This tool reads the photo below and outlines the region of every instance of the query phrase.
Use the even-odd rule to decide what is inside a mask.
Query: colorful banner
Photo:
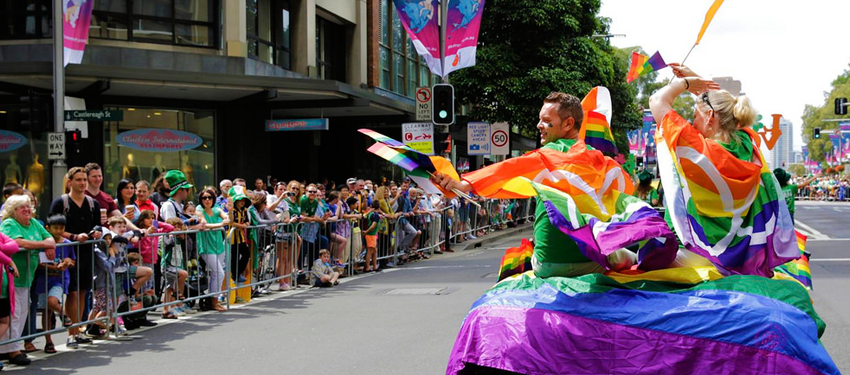
[[[121,146],[143,151],[170,152],[183,151],[197,148],[203,144],[203,139],[195,134],[182,131],[166,129],[139,129],[120,133],[115,138],[116,142]]]
[[[265,126],[265,131],[305,131],[328,130],[329,126],[329,122],[327,118],[322,118],[320,119],[298,119],[276,120],[267,120]]]
[[[438,21],[440,7],[437,0],[424,0],[420,1],[400,0],[393,0],[396,9],[400,20],[417,52],[425,61],[431,72],[436,75],[444,76],[440,64],[440,35]]]
[[[434,155],[434,141],[433,136],[434,132],[433,128],[434,124],[430,122],[424,123],[402,123],[402,132],[404,144],[413,149],[427,155]]]
[[[0,153],[9,152],[15,150],[24,146],[27,142],[27,138],[20,134],[12,131],[0,130]]]
[[[650,131],[653,127],[655,121],[650,111],[644,111],[643,120],[643,127],[640,129],[633,130],[627,133],[629,144],[630,153],[636,156],[644,156],[646,151],[647,145],[649,141],[649,135]]]
[[[453,71],[475,65],[476,49],[485,0],[449,0],[448,6],[446,39],[444,67],[442,76],[446,76]]]
[[[468,149],[468,155],[490,155],[490,124],[483,122],[470,122],[468,125],[468,133],[467,137]]]
[[[85,47],[88,37],[93,5],[93,0],[62,0],[63,8],[63,22],[64,64],[66,66],[71,63],[76,64],[81,64]]]

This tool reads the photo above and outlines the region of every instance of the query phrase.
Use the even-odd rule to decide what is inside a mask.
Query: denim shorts
[[[62,304],[64,291],[63,287],[60,285],[53,285],[48,291],[48,293],[39,294],[38,301],[38,309],[45,309],[47,305],[47,297],[54,297],[58,299],[60,305]]]

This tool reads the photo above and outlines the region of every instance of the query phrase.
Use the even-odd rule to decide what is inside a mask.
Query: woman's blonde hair
[[[375,193],[375,197],[380,201],[381,200],[385,200],[385,198],[387,187],[385,186],[380,186],[376,189]]]
[[[751,126],[755,121],[757,114],[748,97],[744,96],[735,97],[726,90],[717,90],[703,93],[698,100],[700,106],[706,112],[713,109],[715,116],[717,116],[720,130],[732,139],[731,135],[738,130]]]
[[[0,212],[0,216],[4,220],[8,218],[13,218],[15,210],[19,207],[26,205],[31,205],[30,199],[28,195],[12,195],[6,199],[3,208],[2,212]]]

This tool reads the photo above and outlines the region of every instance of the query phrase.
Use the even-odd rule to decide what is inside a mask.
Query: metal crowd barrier
[[[83,319],[68,326],[62,324],[54,326],[46,303],[39,318],[28,310],[29,334],[11,338],[11,328],[0,340],[1,345],[59,333],[69,329],[97,323],[112,327],[110,339],[124,339],[117,322],[132,316],[143,318],[149,311],[182,304],[195,308],[197,301],[225,296],[222,306],[230,309],[230,294],[249,287],[255,293],[266,293],[275,282],[295,287],[299,278],[310,279],[310,269],[320,249],[329,249],[333,262],[337,261],[347,275],[353,275],[363,262],[366,249],[364,233],[368,226],[364,220],[328,220],[323,223],[279,223],[251,226],[247,230],[247,237],[250,243],[245,276],[249,276],[249,281],[240,283],[232,277],[233,255],[230,243],[236,229],[189,230],[148,234],[146,237],[158,238],[160,253],[167,240],[174,241],[179,238],[181,242],[180,253],[187,275],[182,296],[166,302],[164,286],[161,291],[155,288],[156,269],[151,269],[151,280],[134,289],[142,296],[140,301],[127,294],[140,268],[128,268],[120,272],[113,272],[106,280],[106,297],[108,301],[104,316]],[[378,227],[377,260],[387,262],[397,262],[403,256],[412,256],[414,251],[430,256],[460,237],[472,233],[497,230],[508,224],[534,219],[534,200],[481,200],[481,210],[468,203],[466,221],[450,206],[430,211],[418,209],[408,218],[391,218],[383,214]],[[210,265],[206,265],[198,251],[198,233],[220,233],[224,245],[223,284],[219,291],[212,291],[210,283]],[[72,248],[78,260],[80,253],[93,252],[94,245],[107,250],[105,239],[57,244],[57,249]],[[68,298],[67,289],[63,289],[58,317],[60,323],[65,321]],[[94,305],[94,291],[88,291],[82,313],[87,313]],[[161,268],[161,254],[155,264],[143,264],[139,267]],[[33,305],[33,297],[41,293],[28,293],[27,308]],[[92,275],[96,274],[98,262],[94,258],[90,265]],[[71,276],[79,286],[80,272],[72,272]],[[405,219],[415,232],[405,233]],[[41,331],[35,331],[36,320],[43,322]],[[47,286],[49,274],[44,271],[42,283]],[[145,296],[154,301],[145,307]],[[416,232],[420,232],[417,242],[413,241]],[[127,252],[139,252],[130,248]],[[43,250],[21,250],[39,252]]]

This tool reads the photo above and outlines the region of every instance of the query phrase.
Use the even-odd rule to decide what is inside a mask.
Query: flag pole
[[[686,55],[685,57],[680,64],[684,65],[685,62],[689,56],[696,46],[696,44],[694,44],[690,49]]]

